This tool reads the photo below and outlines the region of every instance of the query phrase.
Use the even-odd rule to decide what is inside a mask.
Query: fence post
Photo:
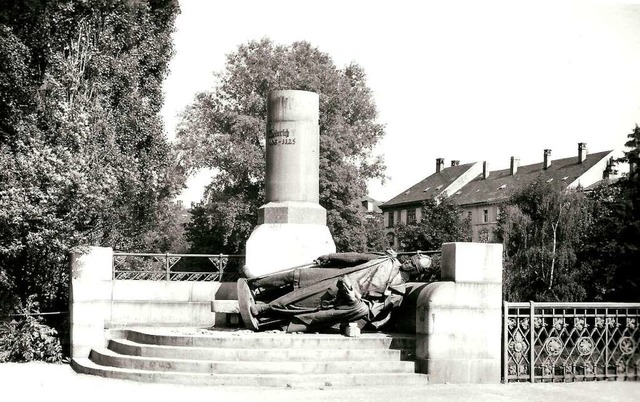
[[[530,320],[529,324],[530,338],[529,344],[530,350],[530,382],[534,384],[534,369],[535,349],[534,344],[535,340],[534,325],[534,319],[535,311],[534,302],[530,300]]]
[[[169,281],[170,281],[170,269],[168,253],[165,253],[165,262],[166,276],[166,280]]]
[[[503,300],[503,343],[502,341],[503,348],[502,353],[503,351],[502,376],[502,383],[508,383],[508,369],[507,371],[508,365],[508,326],[507,328],[508,322],[508,302]]]
[[[222,282],[223,276],[224,267],[223,265],[222,258],[223,254],[221,253],[220,252],[218,261],[219,273],[219,282]]]
[[[605,370],[605,379],[609,379],[609,366],[610,360],[609,362],[610,357],[609,352],[609,333],[608,324],[607,320],[609,311],[606,307],[603,320],[604,318],[604,327],[603,327],[605,331],[605,362],[604,366]]]

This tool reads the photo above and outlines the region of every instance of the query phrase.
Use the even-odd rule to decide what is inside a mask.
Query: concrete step
[[[125,331],[127,339],[136,343],[168,346],[214,348],[255,349],[393,349],[415,350],[415,337],[403,334],[365,333],[358,337],[348,337],[338,334],[289,334],[278,331],[277,333],[244,331],[201,330],[193,333],[180,332],[172,333],[148,329],[144,330],[129,330]]]
[[[109,343],[109,349],[120,354],[135,356],[171,359],[184,359],[222,361],[266,361],[270,362],[291,361],[374,361],[393,361],[406,360],[412,358],[410,351],[378,348],[366,349],[333,349],[271,348],[260,349],[256,348],[219,348],[167,346],[136,343],[127,339],[112,339]]]
[[[72,367],[77,372],[105,377],[146,382],[156,382],[195,385],[205,385],[220,386],[225,385],[236,386],[298,388],[317,388],[363,386],[374,384],[393,384],[393,386],[415,386],[426,385],[428,377],[422,374],[408,373],[358,373],[348,374],[342,373],[332,374],[223,374],[150,371],[97,365],[87,358],[77,358],[72,360]]]
[[[109,349],[93,349],[90,355],[90,360],[99,365],[138,370],[225,374],[333,374],[342,373],[346,374],[367,373],[415,373],[415,363],[407,361],[330,361],[326,360],[312,361],[281,361],[275,362],[253,361],[222,361],[174,359],[133,356],[119,354]]]

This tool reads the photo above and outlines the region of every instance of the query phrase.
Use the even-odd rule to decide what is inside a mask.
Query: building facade
[[[487,162],[477,162],[460,165],[459,161],[453,160],[450,167],[444,167],[444,159],[440,158],[436,159],[436,172],[381,205],[387,236],[391,247],[398,248],[399,244],[394,229],[398,224],[408,224],[421,220],[421,208],[425,200],[443,197],[447,197],[462,208],[464,216],[470,218],[473,242],[490,242],[495,240],[494,232],[496,227],[501,205],[513,194],[540,178],[548,182],[557,181],[567,188],[585,188],[591,186],[607,177],[612,169],[612,150],[588,154],[585,143],[579,143],[577,156],[553,160],[549,149],[544,150],[543,162],[520,166],[517,158],[511,157],[509,168],[495,171],[490,170]]]

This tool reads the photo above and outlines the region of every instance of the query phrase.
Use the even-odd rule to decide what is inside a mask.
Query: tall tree
[[[175,0],[128,1],[124,0],[47,1],[25,0],[11,2],[0,10],[0,298],[25,300],[28,295],[39,294],[44,308],[54,303],[64,303],[67,279],[67,255],[70,247],[81,244],[110,246],[128,249],[144,244],[146,232],[156,226],[160,210],[181,187],[183,179],[176,165],[176,158],[164,133],[160,113],[162,102],[162,82],[172,53],[171,34],[178,7]]]
[[[188,169],[211,168],[216,174],[206,191],[205,199],[196,213],[202,215],[193,223],[202,222],[216,238],[208,243],[220,249],[207,251],[241,252],[244,244],[257,220],[257,209],[264,201],[266,102],[268,92],[280,89],[292,89],[314,91],[320,95],[320,203],[327,211],[328,224],[338,248],[342,250],[362,250],[366,248],[365,223],[364,215],[353,202],[365,195],[367,179],[382,178],[383,165],[381,159],[372,156],[373,148],[384,134],[383,126],[376,122],[377,112],[363,69],[354,63],[342,69],[337,68],[329,56],[306,42],[296,42],[289,46],[277,45],[267,39],[245,43],[228,56],[225,70],[218,74],[218,83],[212,90],[198,94],[193,104],[186,109],[178,130],[178,137]],[[190,237],[195,241],[196,232],[203,230],[192,226]]]
[[[389,249],[389,242],[385,232],[383,213],[374,213],[372,214],[367,214],[365,218],[365,225],[364,225],[366,237],[366,248],[362,251],[383,251]]]
[[[570,189],[565,189],[563,185],[539,179],[512,196],[508,203],[502,209],[498,221],[497,236],[504,243],[505,251],[504,287],[506,300],[515,301],[579,301],[584,299],[586,295],[582,280],[582,273],[576,268],[578,251],[588,224],[584,194]]]
[[[581,251],[581,263],[589,276],[586,282],[589,298],[598,301],[636,302],[640,300],[640,238],[640,174],[638,168],[640,164],[640,129],[637,124],[628,136],[627,149],[620,161],[627,162],[631,167],[628,175],[613,183],[599,186],[589,194],[590,206],[590,228]]]

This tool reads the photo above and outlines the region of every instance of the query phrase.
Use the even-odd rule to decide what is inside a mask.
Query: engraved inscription
[[[288,129],[276,130],[269,129],[267,133],[267,141],[269,145],[293,145],[296,143],[296,139],[292,136]]]

